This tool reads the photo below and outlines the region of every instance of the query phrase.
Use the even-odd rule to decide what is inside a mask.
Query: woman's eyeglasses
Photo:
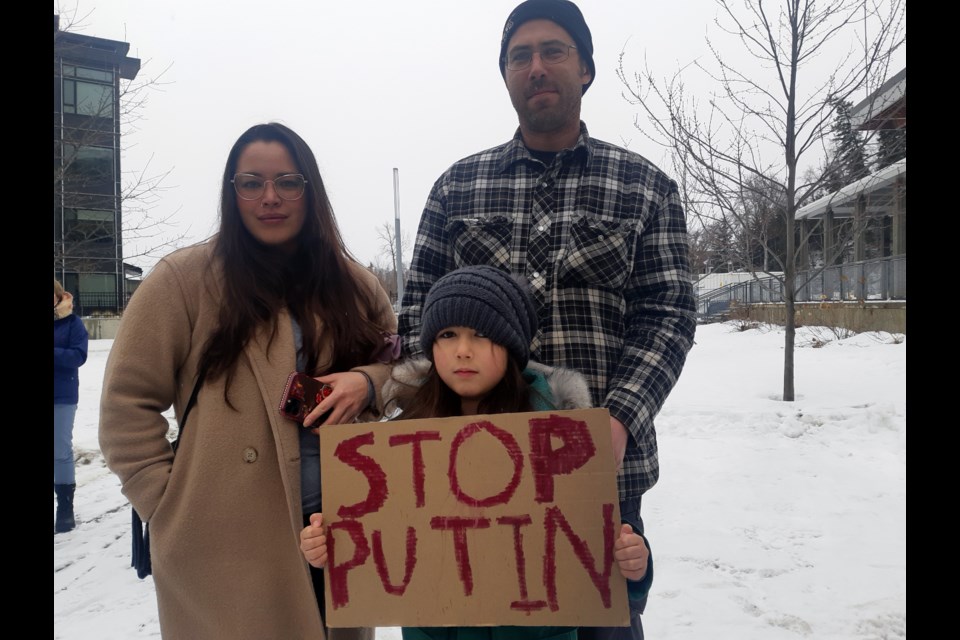
[[[255,200],[261,198],[265,191],[266,183],[272,183],[277,194],[283,200],[297,200],[303,196],[307,180],[300,174],[285,174],[271,180],[253,174],[237,173],[231,181],[238,196],[245,200]]]

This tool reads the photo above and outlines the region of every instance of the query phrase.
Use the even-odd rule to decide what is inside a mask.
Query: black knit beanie
[[[502,75],[505,79],[506,70],[505,66],[507,49],[511,38],[516,29],[525,22],[535,19],[544,19],[551,20],[565,29],[573,39],[581,59],[585,61],[590,72],[590,81],[583,85],[582,92],[585,93],[595,78],[595,67],[593,59],[593,47],[591,33],[579,8],[568,0],[527,0],[515,8],[508,17],[502,34],[499,64]]]
[[[529,360],[531,342],[538,325],[536,312],[529,294],[524,285],[508,273],[494,267],[482,265],[464,267],[448,273],[436,281],[428,293],[423,306],[420,340],[423,353],[433,361],[433,344],[438,333],[447,327],[462,326],[471,328],[485,335],[494,343],[504,346],[516,359],[522,370]]]

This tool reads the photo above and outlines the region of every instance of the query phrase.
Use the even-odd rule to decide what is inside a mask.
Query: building
[[[123,263],[121,168],[121,81],[133,81],[140,69],[140,60],[127,56],[130,44],[60,30],[59,16],[54,15],[54,274],[73,295],[78,315],[120,313],[142,274],[140,268]]]
[[[874,152],[871,173],[801,207],[796,212],[800,255],[794,295],[797,324],[842,327],[856,331],[886,331],[906,334],[906,71],[905,67],[849,111],[851,127],[867,133]],[[754,321],[785,324],[782,285],[777,277],[757,278],[755,282],[733,282],[734,274],[725,274],[727,279],[717,288],[706,278],[697,285],[699,315],[704,321],[728,316],[732,303],[741,305],[741,312]]]
[[[804,236],[809,235],[818,239],[816,245],[822,255],[838,257],[832,263],[861,261],[901,257],[905,273],[906,240],[906,67],[850,110],[850,122],[857,130],[870,132],[879,159],[872,173],[797,210],[796,218]],[[845,236],[851,239],[848,248],[835,246],[843,228],[855,230]],[[815,257],[807,255],[802,263],[815,267],[820,265]]]

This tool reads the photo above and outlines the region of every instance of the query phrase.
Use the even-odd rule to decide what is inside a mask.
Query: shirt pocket
[[[611,288],[623,288],[632,271],[634,250],[637,235],[634,223],[627,224],[606,220],[593,219],[585,216],[571,223],[569,241],[557,271],[558,282],[563,286],[585,286]]]
[[[513,224],[509,217],[501,215],[483,217],[459,218],[450,221],[446,226],[447,235],[452,244],[456,268],[477,265],[489,265],[508,270],[510,266],[510,257],[513,235]]]

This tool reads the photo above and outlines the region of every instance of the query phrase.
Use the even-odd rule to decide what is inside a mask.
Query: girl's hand
[[[330,385],[333,389],[332,393],[304,418],[303,425],[309,429],[317,419],[328,410],[333,410],[322,424],[327,425],[352,423],[367,406],[368,392],[367,376],[357,372],[342,372],[315,378],[321,383]],[[318,433],[319,424],[312,427],[312,432]]]
[[[327,548],[325,531],[323,527],[323,518],[321,513],[315,513],[310,515],[310,524],[303,529],[300,534],[300,548],[305,558],[312,567],[319,568],[323,568],[327,562]]]
[[[641,535],[634,533],[632,526],[625,523],[621,527],[621,532],[614,545],[614,557],[617,562],[618,568],[622,576],[628,580],[637,581],[642,580],[646,573],[649,556],[649,551],[646,546]]]

